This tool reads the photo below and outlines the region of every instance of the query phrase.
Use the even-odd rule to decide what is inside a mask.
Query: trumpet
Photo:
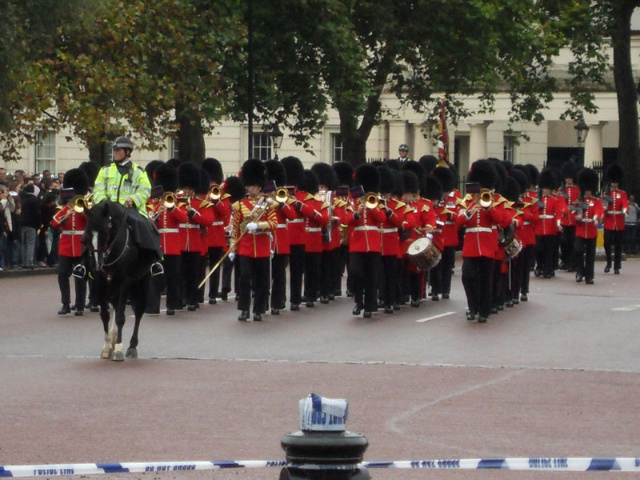
[[[71,199],[70,204],[71,206],[76,213],[83,213],[86,209],[90,208],[87,205],[87,201],[85,197],[81,195],[76,195]]]
[[[176,195],[172,192],[166,192],[161,196],[161,201],[165,208],[170,209],[174,208],[176,204]]]
[[[487,189],[482,189],[480,193],[479,202],[480,206],[484,208],[489,208],[493,203],[493,193],[491,190]]]
[[[369,192],[364,195],[363,200],[364,206],[368,209],[373,209],[377,207],[379,203],[380,197],[379,199],[379,195],[373,192]]]
[[[289,198],[289,193],[288,189],[284,187],[279,187],[275,192],[273,197],[274,201],[280,204],[282,204],[286,203]]]
[[[210,200],[213,202],[220,200],[222,193],[221,187],[217,184],[213,184],[211,187],[208,195]]]

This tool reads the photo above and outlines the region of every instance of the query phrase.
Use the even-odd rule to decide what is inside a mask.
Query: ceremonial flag
[[[449,143],[447,127],[446,122],[446,118],[445,103],[443,100],[441,103],[441,110],[439,123],[438,128],[438,134],[437,138],[438,142],[438,161],[440,165],[450,166],[449,157],[449,149],[448,147]]]

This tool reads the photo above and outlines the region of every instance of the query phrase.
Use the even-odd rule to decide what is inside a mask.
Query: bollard
[[[348,407],[346,400],[324,398],[312,393],[306,399],[300,400],[300,431],[285,435],[281,441],[281,445],[285,452],[288,465],[281,470],[280,480],[369,480],[370,476],[367,469],[358,467],[368,446],[365,436],[346,431],[346,422]]]

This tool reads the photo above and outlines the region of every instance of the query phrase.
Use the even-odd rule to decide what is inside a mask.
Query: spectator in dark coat
[[[23,268],[34,269],[34,258],[36,245],[37,233],[42,227],[41,202],[38,197],[39,193],[39,188],[32,184],[25,186],[25,194],[21,203],[21,209],[20,220],[22,244],[22,256]]]

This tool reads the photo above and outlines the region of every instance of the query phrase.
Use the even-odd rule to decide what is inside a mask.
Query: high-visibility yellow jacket
[[[144,169],[132,162],[129,162],[129,172],[121,176],[115,163],[101,168],[96,179],[93,195],[93,200],[96,204],[105,199],[124,204],[127,198],[131,197],[135,204],[136,208],[144,217],[148,217],[146,210],[146,204],[149,198],[151,187],[149,179]]]

